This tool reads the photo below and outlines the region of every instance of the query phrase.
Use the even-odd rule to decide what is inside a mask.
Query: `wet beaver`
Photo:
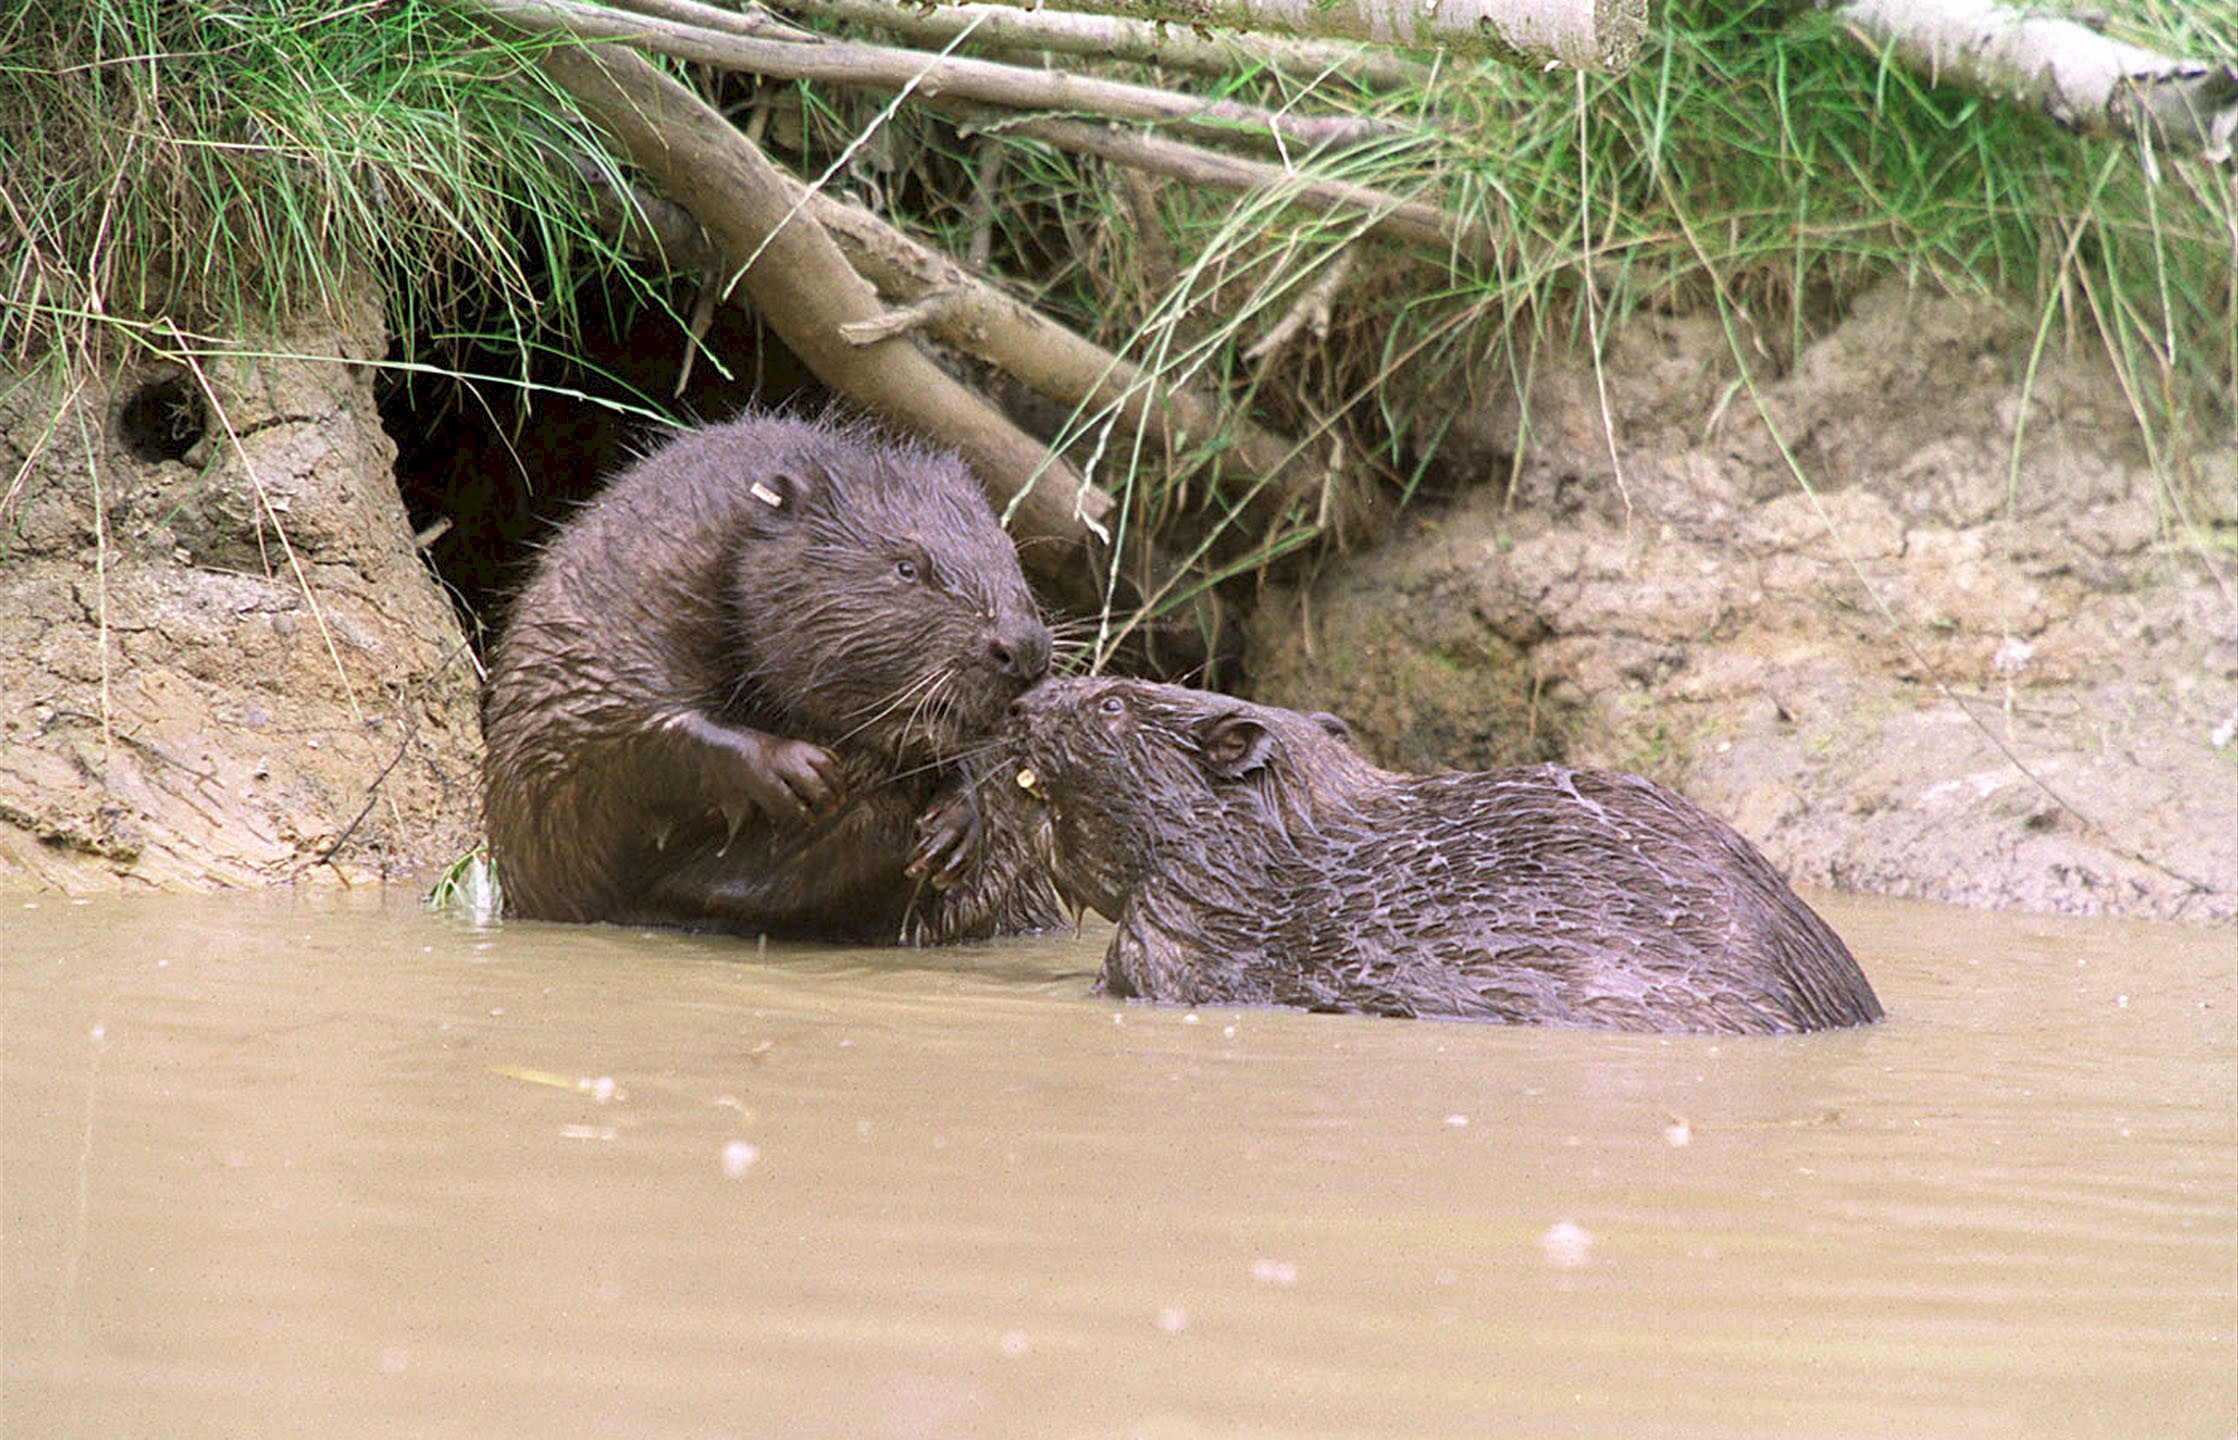
[[[1007,537],[960,461],[856,426],[756,415],[690,433],[633,465],[558,532],[517,601],[494,655],[486,711],[486,814],[494,863],[509,914],[532,918],[683,926],[872,943],[928,943],[1045,928],[1063,918],[1009,780],[988,787],[967,762],[1015,696],[1046,673],[1052,646]]]
[[[1677,794],[1637,776],[1547,765],[1472,773],[1398,774],[1373,767],[1331,721],[1179,687],[1126,680],[1051,680],[1026,693],[1011,710],[1021,786],[1047,802],[1058,889],[1118,923],[1100,983],[1110,993],[1186,1003],[1228,1002],[1642,1031],[1776,1032],[1868,1023],[1883,1011],[1843,943],[1737,832]]]

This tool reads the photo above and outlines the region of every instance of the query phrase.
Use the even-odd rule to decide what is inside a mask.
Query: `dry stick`
[[[1340,180],[1302,178],[1296,171],[1136,131],[1043,116],[1017,117],[989,107],[945,97],[919,97],[928,108],[990,131],[1036,139],[1061,149],[1094,155],[1122,165],[1168,175],[1191,184],[1238,190],[1281,187],[1293,205],[1319,213],[1357,211],[1373,216],[1370,232],[1395,241],[1425,246],[1479,263],[1493,259],[1497,244],[1489,227],[1461,219],[1430,204],[1404,200],[1385,191]]]
[[[1284,347],[1301,328],[1309,330],[1318,339],[1325,339],[1329,328],[1334,300],[1348,279],[1355,251],[1349,246],[1339,252],[1288,308],[1282,317],[1256,342],[1243,353],[1245,361],[1256,365]]]
[[[1302,447],[1227,410],[1203,390],[1165,383],[988,283],[945,254],[923,245],[868,211],[823,192],[811,192],[785,175],[790,192],[837,246],[850,266],[896,305],[842,326],[841,334],[859,345],[916,330],[1009,374],[1037,394],[1069,407],[1113,411],[1163,453],[1176,455],[1192,442],[1225,435],[1220,466],[1254,495],[1246,513],[1263,525],[1277,521],[1288,504],[1323,485],[1324,476],[1302,456]],[[573,166],[594,197],[591,208],[603,227],[637,248],[655,250],[672,269],[693,272],[717,269],[724,263],[689,212],[673,202],[635,187],[616,193],[617,177],[588,158],[576,157]]]
[[[1374,90],[1410,89],[1428,85],[1434,68],[1373,46],[1259,34],[1200,38],[1185,27],[1099,15],[965,3],[921,9],[887,0],[779,0],[786,12],[820,20],[879,28],[918,44],[946,45],[968,29],[972,47],[1008,52],[1055,53],[1134,62],[1223,78],[1266,68],[1293,82],[1308,83],[1339,73],[1346,83]]]
[[[1190,442],[1228,435],[1221,462],[1248,478],[1280,478],[1292,467],[1296,447],[1223,408],[1201,391],[1167,384],[970,274],[952,259],[917,243],[861,208],[819,193],[810,199],[808,209],[834,239],[855,269],[885,293],[906,302],[910,319],[932,336],[1008,373],[1043,396],[1068,406],[1112,409],[1168,453],[1177,453]],[[1299,487],[1317,482],[1314,476],[1291,477]],[[869,337],[883,332],[871,327],[859,333]]]
[[[644,16],[731,34],[785,40],[797,43],[819,43],[823,37],[785,23],[758,5],[749,3],[743,10],[730,10],[692,0],[604,0],[613,8]]]
[[[1061,110],[1135,121],[1157,121],[1200,134],[1229,138],[1258,136],[1301,145],[1352,142],[1379,134],[1349,117],[1301,117],[1227,101],[1207,101],[1154,88],[969,58],[942,58],[914,50],[836,42],[805,44],[753,38],[657,18],[637,16],[571,0],[462,0],[468,8],[535,32],[564,32],[585,40],[624,40],[676,58],[788,80],[819,81],[892,91],[908,88],[1010,106]]]
[[[816,220],[798,210],[799,183],[772,164],[717,112],[633,52],[562,46],[538,55],[538,66],[612,136],[651,179],[698,219],[729,268],[743,267],[742,281],[756,309],[795,353],[833,389],[899,425],[924,433],[958,451],[1001,505],[1008,504],[1025,565],[1045,579],[1075,589],[1095,587],[1083,559],[1113,506],[1109,497],[1085,485],[1062,459],[1050,455],[905,339],[860,348],[843,338],[840,327],[878,316],[881,306],[870,284],[854,271]]]

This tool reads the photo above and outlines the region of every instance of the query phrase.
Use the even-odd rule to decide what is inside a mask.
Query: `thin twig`
[[[1370,229],[1393,241],[1428,246],[1446,254],[1481,262],[1494,257],[1496,238],[1483,223],[1464,220],[1433,205],[1404,199],[1386,191],[1341,180],[1307,178],[1294,170],[1132,130],[1045,116],[1022,116],[942,95],[923,100],[927,107],[988,130],[1040,140],[1057,148],[1095,155],[1115,163],[1166,174],[1193,184],[1236,190],[1280,190],[1292,205],[1319,213],[1362,212],[1373,217]]]

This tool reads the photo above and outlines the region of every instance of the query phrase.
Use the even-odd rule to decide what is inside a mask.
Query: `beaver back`
[[[1047,801],[1058,888],[1118,923],[1102,982],[1114,993],[1193,1003],[1226,1001],[1640,1030],[1785,1031],[1870,1022],[1881,1008],[1845,945],[1738,833],[1679,795],[1640,777],[1553,765],[1414,776],[1378,770],[1321,719],[1177,687],[1120,680],[1052,680],[1027,693],[1012,710],[1026,781]]]

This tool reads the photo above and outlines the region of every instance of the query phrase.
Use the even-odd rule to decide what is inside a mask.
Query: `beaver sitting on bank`
[[[866,427],[755,415],[690,433],[636,463],[565,526],[542,555],[495,651],[486,710],[486,820],[507,912],[521,917],[684,926],[870,943],[937,942],[1049,927],[1062,917],[1009,783],[981,788],[964,759],[1002,719],[1009,701],[1047,672],[1051,646],[1011,545],[972,477],[954,457],[885,439]]]
[[[1551,765],[1418,776],[1373,767],[1328,720],[1180,687],[1116,679],[1051,680],[1028,691],[1011,709],[1020,785],[1047,803],[1058,889],[1117,923],[1100,983],[1109,993],[1184,1003],[1240,1003],[1644,1031],[1779,1032],[1871,1023],[1882,1008],[1844,944],[1736,831],[1682,797],[1641,777]]]

